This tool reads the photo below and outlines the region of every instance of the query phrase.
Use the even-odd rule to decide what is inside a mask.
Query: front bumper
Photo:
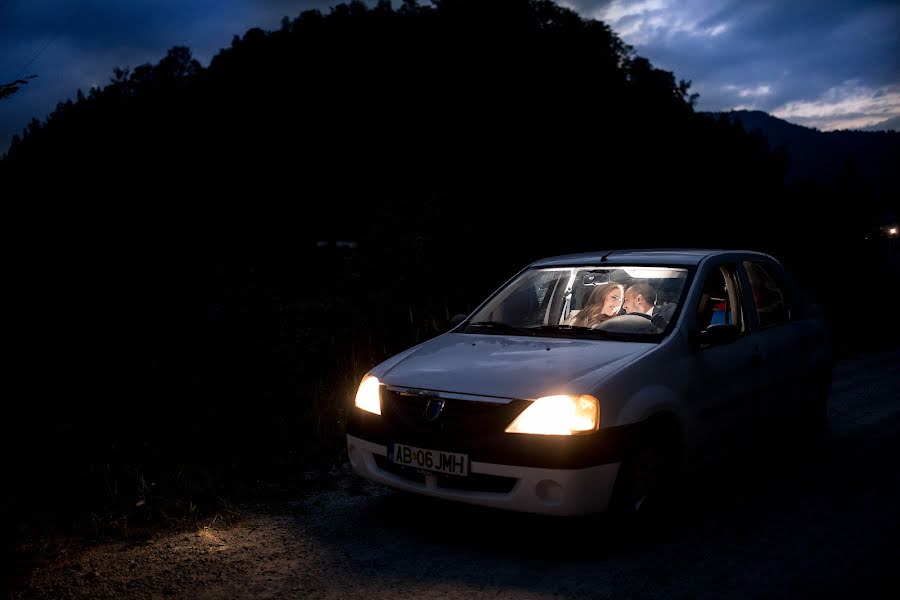
[[[522,400],[500,402],[447,398],[438,417],[429,421],[425,416],[429,394],[399,392],[389,387],[381,391],[381,416],[358,409],[350,410],[347,430],[349,458],[354,469],[363,476],[396,488],[447,499],[512,510],[557,515],[570,515],[600,512],[607,509],[620,464],[635,439],[636,425],[602,428],[594,433],[571,436],[516,434],[505,433],[505,429],[530,403]],[[464,454],[469,458],[468,476],[446,475],[395,464],[388,456],[388,448],[395,443],[425,449]]]
[[[400,489],[440,498],[491,507],[517,511],[563,516],[601,512],[607,509],[620,464],[616,462],[575,469],[545,468],[483,462],[472,460],[470,464],[470,476],[475,485],[485,489],[460,489],[458,483],[452,484],[438,474],[411,475],[393,467],[387,456],[387,446],[347,434],[349,460],[356,472],[369,479]]]

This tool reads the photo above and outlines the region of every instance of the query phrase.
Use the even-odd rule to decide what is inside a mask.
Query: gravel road
[[[829,431],[826,452],[814,460],[796,458],[783,449],[711,468],[686,482],[691,507],[665,533],[639,537],[621,531],[603,517],[558,519],[480,509],[400,493],[349,477],[334,490],[315,492],[287,504],[243,507],[247,515],[235,525],[172,534],[147,542],[100,545],[32,571],[14,598],[300,597],[305,598],[501,598],[900,597],[900,350],[859,356],[838,364],[829,409]]]

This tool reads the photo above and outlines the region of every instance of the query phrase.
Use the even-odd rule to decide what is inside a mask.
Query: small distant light
[[[896,227],[892,227],[888,230],[890,235],[895,236],[898,234],[898,228]]]

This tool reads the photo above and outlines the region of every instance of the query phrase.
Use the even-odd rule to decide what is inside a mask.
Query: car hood
[[[545,395],[593,393],[600,380],[612,372],[655,346],[651,343],[467,334],[448,333],[424,343],[376,367],[370,372],[387,385],[508,398],[534,399]]]

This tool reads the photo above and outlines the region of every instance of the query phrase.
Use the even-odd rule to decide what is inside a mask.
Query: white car
[[[764,427],[789,423],[810,431],[823,427],[832,366],[830,341],[821,314],[773,257],[758,252],[711,250],[621,250],[541,259],[522,270],[468,316],[459,315],[451,330],[378,364],[361,380],[348,426],[348,454],[353,468],[364,477],[399,489],[479,505],[553,515],[575,515],[610,510],[639,511],[660,495],[679,468],[720,450],[724,442],[740,439],[762,444]]]

